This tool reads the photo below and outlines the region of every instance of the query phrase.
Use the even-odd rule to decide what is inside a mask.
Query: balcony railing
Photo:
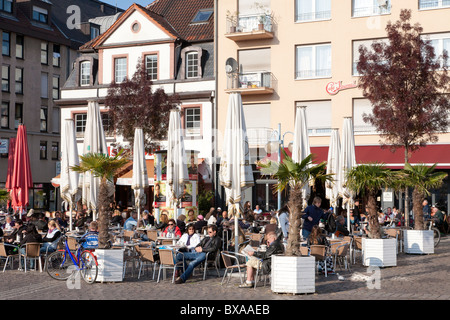
[[[272,73],[265,71],[259,71],[261,72],[238,73],[233,74],[229,74],[228,78],[227,87],[227,91],[239,91],[243,94],[271,93],[273,92],[272,81]]]
[[[304,13],[296,13],[296,22],[313,21],[327,20],[331,19],[331,13],[330,9],[325,11],[320,11]]]
[[[382,6],[377,6],[363,7],[353,8],[353,17],[357,17],[370,16],[377,15],[390,14],[391,10],[391,6],[390,2],[386,4],[388,5]]]
[[[236,41],[240,41],[258,39],[266,39],[273,38],[272,27],[272,16],[264,14],[262,15],[255,14],[253,15],[239,15],[235,21],[227,20],[227,30],[226,37],[227,37]]]
[[[419,9],[430,9],[437,8],[446,7],[450,6],[450,0],[420,0],[419,3]]]

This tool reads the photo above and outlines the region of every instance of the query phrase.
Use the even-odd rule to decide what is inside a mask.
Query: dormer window
[[[91,62],[89,61],[84,61],[80,63],[80,86],[88,86],[90,85],[91,69]]]
[[[99,36],[100,34],[100,28],[95,26],[92,26],[91,24],[90,30],[91,40]]]
[[[196,23],[207,22],[211,16],[213,12],[213,9],[201,9],[203,10],[199,10],[192,21],[192,23]]]
[[[33,10],[32,17],[35,21],[47,24],[48,22],[48,11],[42,8],[41,8],[34,6],[33,5]]]
[[[13,0],[0,0],[0,11],[10,13],[12,13],[12,6]]]
[[[198,52],[196,51],[191,51],[193,52],[188,52],[186,55],[186,78],[195,78],[199,76],[199,71],[198,73],[199,67],[199,61]]]

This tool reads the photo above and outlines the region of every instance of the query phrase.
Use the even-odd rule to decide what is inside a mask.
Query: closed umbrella
[[[6,190],[10,193],[10,198],[8,201],[8,209],[13,206],[13,205],[16,201],[12,192],[12,179],[14,168],[14,162],[15,144],[16,138],[10,138],[9,140],[8,153],[8,165],[6,181],[5,186]]]
[[[180,113],[178,109],[172,109],[170,113],[168,136],[167,165],[167,181],[170,189],[169,194],[170,201],[174,207],[174,219],[177,219],[178,215],[178,205],[181,199],[182,193],[183,195],[184,184],[189,180],[186,155],[184,144],[184,140],[182,132]]]
[[[327,162],[327,174],[334,175],[333,179],[326,182],[326,198],[330,200],[331,207],[336,208],[339,195],[339,189],[337,181],[337,174],[339,169],[340,151],[340,140],[339,133],[338,129],[333,129],[332,131],[328,153]]]
[[[12,179],[10,187],[11,187],[14,202],[13,205],[14,209],[20,208],[20,218],[22,215],[22,211],[29,205],[29,191],[33,186],[29,155],[27,139],[27,131],[25,125],[19,125],[15,145],[14,162]]]
[[[83,148],[83,155],[90,153],[100,153],[107,154],[107,148],[105,135],[98,103],[97,101],[89,101],[88,106]],[[86,205],[89,211],[94,211],[93,215],[93,219],[96,220],[98,194],[100,185],[100,178],[96,177],[95,178],[91,172],[86,172],[83,174],[82,189],[82,203]]]
[[[138,219],[140,219],[140,208],[144,198],[144,194],[145,188],[149,185],[148,181],[148,177],[146,164],[145,160],[144,137],[142,128],[135,128],[134,144],[133,151],[133,168],[132,183],[131,187],[134,191],[135,201],[135,205],[137,209],[138,215]]]
[[[224,137],[224,141],[219,173],[220,183],[225,189],[226,193],[226,200],[229,212],[234,214],[235,246],[235,251],[238,252],[238,219],[242,212],[243,191],[248,188],[254,185],[253,175],[249,157],[248,140],[245,121],[240,93],[234,92],[230,94]]]
[[[80,181],[80,177],[79,173],[69,169],[73,166],[79,165],[79,159],[76,138],[73,119],[66,119],[62,127],[61,138],[61,162],[60,185],[60,191],[61,197],[65,202],[69,204],[70,218],[69,216],[70,224],[70,230],[72,230],[72,215],[73,205],[80,199],[81,195],[79,185]]]
[[[292,152],[292,161],[299,163],[311,154],[307,124],[306,111],[306,106],[298,106],[296,109],[296,113],[294,131],[294,138]],[[303,208],[307,207],[307,201],[310,195],[310,187],[307,183],[303,188],[302,192],[303,200]]]
[[[350,232],[350,213],[349,215],[350,208],[353,208],[354,204],[354,193],[350,189],[346,188],[346,175],[352,168],[356,166],[355,147],[354,135],[353,126],[353,122],[351,117],[345,117],[344,120],[343,129],[343,133],[341,145],[340,162],[340,169],[338,173],[339,193],[343,200],[343,208],[347,210],[347,227]]]

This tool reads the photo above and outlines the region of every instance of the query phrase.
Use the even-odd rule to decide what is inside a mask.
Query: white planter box
[[[121,282],[123,279],[123,265],[124,249],[95,249],[95,255],[97,256],[98,266],[98,273],[96,281],[99,282]]]
[[[434,235],[433,230],[403,230],[403,234],[404,250],[405,253],[416,254],[434,254]]]
[[[315,293],[315,257],[302,257],[278,255],[273,255],[271,258],[272,267],[271,274],[271,291],[277,293],[291,293],[295,294],[302,293]]]
[[[382,267],[397,266],[397,239],[374,239],[362,238],[363,258],[363,266],[375,266]]]

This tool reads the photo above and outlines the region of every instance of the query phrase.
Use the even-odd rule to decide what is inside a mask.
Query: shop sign
[[[329,82],[326,86],[326,90],[328,94],[333,95],[337,94],[340,91],[347,89],[356,88],[358,84],[354,83],[343,85],[341,81],[336,82]]]

